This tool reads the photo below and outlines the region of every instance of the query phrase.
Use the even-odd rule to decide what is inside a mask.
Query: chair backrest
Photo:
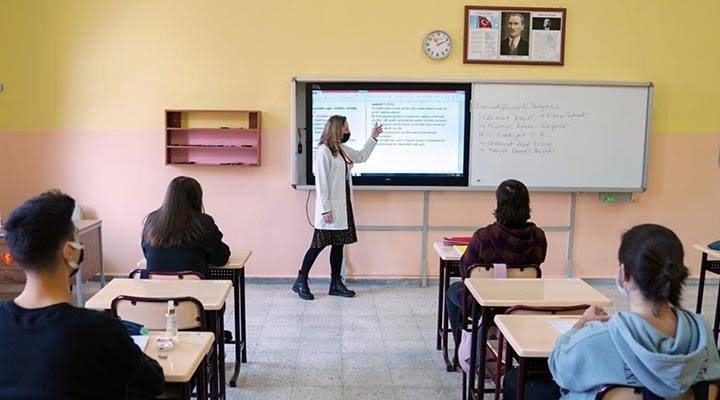
[[[121,295],[112,300],[111,307],[112,315],[124,320],[135,322],[142,325],[149,330],[165,330],[166,326],[166,321],[167,305],[168,301],[173,301],[175,305],[175,310],[177,322],[178,330],[205,329],[204,308],[199,300],[193,297],[159,298],[152,298]]]
[[[661,398],[653,394],[644,388],[640,387],[634,387],[618,385],[606,385],[600,390],[596,396],[596,400],[652,400]],[[668,399],[666,400],[718,400],[718,395],[720,391],[720,386],[718,383],[706,382],[700,382],[693,385],[692,389],[680,396]],[[706,384],[708,389],[706,398],[701,388]],[[695,396],[695,390],[699,390],[699,395]]]
[[[530,264],[526,265],[507,265],[507,278],[542,278],[542,273],[540,267],[534,264]],[[467,268],[467,276],[474,278],[492,278],[495,276],[493,264],[474,264]]]
[[[550,307],[552,306],[535,306],[517,305],[510,308],[506,311],[506,314],[514,314],[531,315],[536,314],[567,315],[582,315],[586,309],[591,306],[583,303],[582,305],[562,306]]]
[[[171,280],[181,280],[185,279],[190,280],[200,280],[204,279],[203,274],[195,271],[162,272],[156,271],[152,272],[141,269],[136,269],[129,273],[129,279],[148,279]],[[143,278],[143,274],[144,272],[147,278]]]

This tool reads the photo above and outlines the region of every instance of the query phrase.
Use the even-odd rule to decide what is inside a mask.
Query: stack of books
[[[467,237],[462,236],[458,237],[444,237],[443,239],[443,243],[445,246],[464,245],[468,245],[471,239],[471,237]]]

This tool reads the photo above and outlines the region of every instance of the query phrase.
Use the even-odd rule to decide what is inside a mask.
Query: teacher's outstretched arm
[[[346,154],[350,160],[354,163],[359,163],[367,161],[374,148],[377,143],[377,139],[383,131],[383,125],[376,122],[372,129],[370,139],[369,137],[362,149],[359,151],[353,149],[348,146],[343,145],[343,149]]]

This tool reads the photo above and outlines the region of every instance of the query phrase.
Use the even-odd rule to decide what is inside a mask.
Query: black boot
[[[310,291],[308,283],[308,277],[300,272],[299,272],[296,280],[293,286],[292,285],[292,290],[298,294],[301,299],[308,300],[314,300],[314,295]]]
[[[332,295],[346,297],[355,297],[355,292],[349,289],[344,285],[343,280],[341,276],[331,277],[331,281],[329,291],[329,295]]]

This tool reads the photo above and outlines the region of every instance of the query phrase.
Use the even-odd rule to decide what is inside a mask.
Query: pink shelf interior
[[[241,147],[258,147],[258,135],[256,132],[248,131],[204,130],[193,130],[191,131],[169,131],[169,136],[168,145],[229,145]]]
[[[186,163],[213,165],[233,163],[240,163],[244,165],[258,165],[258,154],[257,149],[251,148],[220,148],[208,148],[169,148],[170,154],[169,164],[188,164]]]

